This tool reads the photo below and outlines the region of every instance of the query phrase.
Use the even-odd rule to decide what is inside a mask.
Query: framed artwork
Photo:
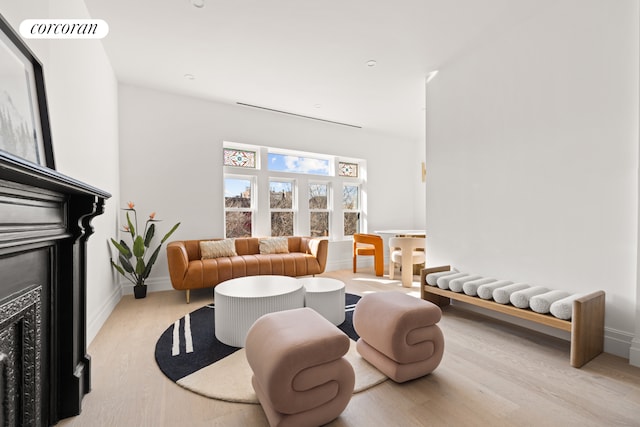
[[[17,157],[21,160],[26,161],[50,168],[55,170],[42,66],[39,61],[5,19],[0,14],[0,155]]]

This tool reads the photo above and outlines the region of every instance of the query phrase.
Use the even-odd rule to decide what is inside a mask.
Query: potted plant
[[[138,233],[137,213],[132,202],[128,202],[128,208],[122,209],[126,211],[127,224],[123,227],[123,231],[127,232],[131,236],[132,248],[123,240],[119,242],[112,238],[111,242],[117,249],[119,253],[118,260],[118,264],[111,259],[111,264],[121,275],[134,284],[134,294],[136,299],[145,297],[147,288],[145,282],[148,277],[160,251],[162,245],[173,233],[178,227],[180,223],[175,224],[165,236],[161,240],[159,244],[147,259],[145,259],[150,252],[149,248],[153,239],[155,232],[155,222],[159,222],[160,220],[155,219],[155,212],[151,213],[145,223],[144,232]],[[131,221],[130,212],[134,213]]]

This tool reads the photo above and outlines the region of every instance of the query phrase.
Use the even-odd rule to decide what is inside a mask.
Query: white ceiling
[[[458,55],[488,37],[498,36],[505,27],[515,25],[553,0],[218,0],[204,0],[205,8],[195,8],[189,0],[85,0],[91,17],[107,21],[111,30],[103,42],[119,81],[232,104],[239,102],[360,126],[371,131],[390,133],[397,137],[419,140],[424,136],[425,77],[430,71],[443,68]],[[372,59],[378,62],[374,68],[365,64]],[[196,79],[188,80],[184,74],[192,74]]]

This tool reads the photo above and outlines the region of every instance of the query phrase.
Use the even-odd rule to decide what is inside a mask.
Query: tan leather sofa
[[[288,253],[260,254],[260,238],[235,238],[235,245],[237,256],[230,256],[208,259],[202,259],[200,248],[200,240],[175,241],[169,243],[166,248],[170,277],[174,290],[186,290],[186,299],[189,304],[190,289],[211,288],[224,281],[240,277],[259,275],[285,275],[294,277],[319,274],[325,271],[328,247],[328,239],[292,236],[288,238]],[[220,239],[202,239],[206,240],[222,240]]]

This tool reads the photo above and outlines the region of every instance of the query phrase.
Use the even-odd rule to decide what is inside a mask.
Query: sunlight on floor
[[[375,277],[356,277],[352,279],[355,282],[363,282],[369,284],[372,282],[382,285],[393,285],[399,289],[405,290],[406,293],[417,298],[421,298],[420,291],[420,286],[419,281],[413,281],[411,291],[406,291],[408,289],[402,287],[399,280],[387,279]],[[363,294],[379,292],[376,290],[368,290],[362,292]]]
[[[374,282],[384,285],[395,284],[399,284],[398,280],[385,279],[381,279],[369,277],[364,278],[364,277],[360,278],[353,278],[353,281],[357,281]]]

